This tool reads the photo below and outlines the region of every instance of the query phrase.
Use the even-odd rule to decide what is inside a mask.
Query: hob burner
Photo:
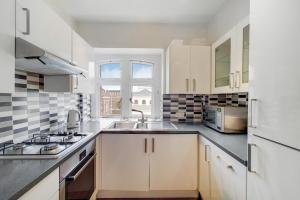
[[[46,151],[51,151],[57,149],[59,145],[56,143],[50,143],[52,144],[48,144],[43,147],[43,150]]]
[[[14,149],[12,150],[19,150],[24,149],[27,145],[23,143],[17,143],[19,144],[14,144],[12,148]]]

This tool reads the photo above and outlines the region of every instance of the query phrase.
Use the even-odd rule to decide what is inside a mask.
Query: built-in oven
[[[60,167],[60,200],[89,200],[94,192],[95,190],[95,169],[96,159],[95,144],[94,140],[90,142],[78,152],[65,161]]]

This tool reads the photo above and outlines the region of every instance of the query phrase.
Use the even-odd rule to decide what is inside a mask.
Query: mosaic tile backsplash
[[[181,94],[163,94],[163,120],[169,120],[173,122],[202,122],[203,118],[203,113],[206,106],[210,105],[223,106],[227,106],[244,107],[248,105],[248,93],[235,93],[231,94],[225,94],[203,95]]]
[[[16,71],[15,78],[15,93],[11,94],[0,94],[0,142],[4,142],[10,140],[16,140],[14,141],[22,140],[35,133],[44,133],[62,128],[65,124],[67,117],[68,110],[73,109],[80,111],[84,119],[90,119],[90,95],[65,93],[51,93],[43,92],[44,84],[44,79],[42,75],[20,71]]]

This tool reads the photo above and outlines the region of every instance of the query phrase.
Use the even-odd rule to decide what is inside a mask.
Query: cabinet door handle
[[[235,78],[235,86],[236,88],[240,88],[240,71],[236,71]]]
[[[256,147],[256,144],[250,144],[249,142],[248,147],[248,171],[252,173],[256,173],[256,171],[252,169],[252,163],[253,165],[252,158],[252,147]]]
[[[230,77],[229,80],[230,84],[230,88],[233,89],[234,87],[234,73],[230,73]]]
[[[196,79],[193,79],[193,91],[196,92]]]
[[[205,162],[208,162],[208,155],[207,150],[208,152],[209,145],[205,145]]]
[[[152,153],[156,152],[155,151],[155,138],[152,138]]]
[[[217,158],[225,163],[226,167],[227,168],[233,170],[234,170],[234,167],[230,164],[226,163],[225,160],[222,159],[220,155],[217,155]]]
[[[148,146],[147,142],[148,144],[147,140],[148,142],[147,138],[145,138],[144,143],[144,152],[147,153]]]
[[[254,113],[253,115],[254,111],[253,113],[254,102],[258,102],[258,99],[250,99],[250,115],[249,119],[250,117],[249,122],[249,127],[252,128],[257,128],[257,127],[253,122],[254,116],[253,118]]]
[[[30,35],[30,10],[27,8],[22,8],[23,11],[26,12],[26,31],[25,31],[21,33],[25,35]]]
[[[190,91],[189,90],[189,79],[186,79],[186,92]]]

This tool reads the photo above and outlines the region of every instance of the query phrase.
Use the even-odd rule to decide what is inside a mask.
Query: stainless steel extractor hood
[[[16,40],[16,68],[22,70],[48,75],[57,75],[78,74],[82,74],[87,73],[87,71],[75,65],[70,62],[48,52],[36,46],[31,43],[26,41],[21,38],[17,37]]]

